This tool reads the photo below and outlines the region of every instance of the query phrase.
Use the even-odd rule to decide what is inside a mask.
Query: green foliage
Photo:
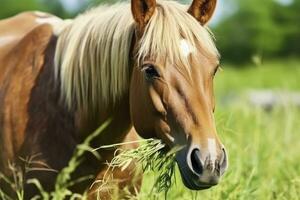
[[[271,58],[269,57],[300,55],[300,48],[298,44],[300,43],[300,26],[297,25],[300,19],[299,13],[300,5],[299,1],[293,1],[293,4],[286,6],[280,4],[273,0],[267,0],[263,1],[257,0],[235,0],[233,5],[237,5],[236,12],[223,20],[215,29],[215,33],[218,41],[217,43],[222,55],[225,60],[233,62],[240,62],[249,61],[254,56],[258,55],[261,57]]]
[[[300,26],[298,25],[300,20],[300,16],[299,12],[300,8],[300,1],[298,0],[294,0],[293,4],[289,6],[283,7],[282,8],[278,7],[274,10],[274,17],[276,20],[279,27],[282,28],[285,43],[282,45],[282,49],[279,52],[286,55],[290,54],[294,54],[299,57],[300,53]]]
[[[82,144],[78,145],[73,156],[69,162],[67,167],[62,170],[57,177],[55,185],[55,190],[49,193],[45,192],[42,187],[36,179],[32,180],[29,180],[29,182],[37,186],[41,194],[42,199],[46,200],[50,199],[57,200],[62,200],[67,198],[74,199],[78,198],[83,199],[87,198],[85,194],[81,195],[82,194],[74,194],[68,189],[72,186],[88,179],[93,179],[94,177],[93,175],[82,177],[76,180],[72,180],[71,177],[72,173],[79,167],[82,162],[84,152],[90,152],[94,154],[100,160],[100,155],[93,151],[90,145],[93,139],[100,135],[104,131],[111,121],[112,120],[108,120],[95,131],[86,138]]]
[[[27,10],[36,10],[40,8],[40,4],[35,0],[28,0],[24,1],[16,0],[1,0],[0,14],[0,18],[3,18],[15,15],[17,13]]]
[[[89,152],[99,159],[100,159],[100,155],[89,146],[93,139],[100,135],[106,128],[110,124],[111,120],[107,120],[106,122],[102,124],[99,128],[87,137],[82,144],[78,145],[73,155],[68,164],[58,175],[56,179],[54,191],[49,192],[45,191],[43,187],[37,179],[33,179],[27,180],[27,184],[33,184],[37,188],[40,193],[31,199],[55,200],[72,199],[86,199],[87,195],[85,193],[83,194],[72,193],[69,188],[77,184],[86,180],[92,180],[94,177],[94,175],[90,175],[83,177],[78,178],[80,179],[73,180],[71,176],[74,171],[79,167],[83,160],[83,156],[85,152]],[[10,185],[11,189],[15,191],[15,195],[18,200],[23,200],[24,193],[23,186],[24,185],[23,172],[20,168],[10,164],[10,168],[13,176],[13,181],[0,172],[0,180],[2,180],[9,185]],[[0,187],[0,195],[1,199],[6,200],[12,200],[13,198],[7,194]]]
[[[0,7],[0,19],[1,19],[13,16],[22,12],[29,11],[39,10],[40,11],[48,12],[61,17],[67,17],[71,15],[71,13],[68,13],[63,7],[60,1],[58,0],[50,0],[52,1],[46,0],[1,0]]]
[[[15,165],[11,163],[9,163],[9,168],[13,176],[12,175],[12,179],[11,179],[7,177],[1,172],[0,173],[0,180],[2,184],[7,184],[14,192],[15,190],[15,197],[19,200],[23,200],[24,196],[23,179],[23,174],[21,169]],[[6,191],[2,190],[4,189],[0,187],[0,199],[5,200],[13,200],[13,198],[9,195],[5,193]]]
[[[175,147],[171,150],[167,150],[161,140],[155,139],[147,139],[134,142],[135,143],[139,143],[139,147],[135,149],[127,149],[123,150],[121,149],[117,149],[116,154],[117,154],[111,161],[108,165],[108,170],[113,170],[117,168],[124,170],[128,167],[135,161],[136,168],[141,167],[143,173],[152,172],[156,172],[157,176],[150,193],[159,193],[163,192],[167,197],[168,190],[172,187],[176,163],[175,158],[176,153],[182,148],[180,147]],[[117,144],[109,145],[101,147],[102,149],[107,148],[115,148],[119,146],[127,143]],[[110,177],[104,177],[103,184],[105,186],[107,182],[105,179],[109,180]],[[98,189],[101,190],[101,185]],[[128,143],[133,143],[132,141]]]

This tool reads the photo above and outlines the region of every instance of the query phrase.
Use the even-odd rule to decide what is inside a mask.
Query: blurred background
[[[300,0],[219,0],[215,16],[209,24],[216,38],[216,44],[222,55],[221,61],[223,70],[217,73],[215,80],[215,93],[217,104],[215,116],[217,123],[217,128],[220,136],[229,153],[230,167],[220,185],[207,191],[191,192],[182,186],[181,181],[177,181],[178,186],[173,188],[169,195],[170,199],[244,199],[284,199],[293,200],[300,199]],[[0,19],[8,17],[27,10],[39,10],[52,13],[63,18],[70,18],[87,9],[102,3],[113,3],[117,1],[93,0],[0,0]],[[159,194],[149,194],[149,189],[154,180],[154,176],[150,174],[144,180],[139,199],[158,199]],[[190,4],[191,0],[186,0],[182,3]]]

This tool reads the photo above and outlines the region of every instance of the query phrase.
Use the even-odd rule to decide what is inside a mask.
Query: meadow
[[[266,62],[260,65],[251,65],[236,67],[226,64],[222,66],[223,70],[219,71],[215,78],[215,82],[216,110],[215,115],[219,137],[226,147],[229,154],[229,167],[219,185],[207,190],[197,192],[188,190],[182,183],[179,173],[177,169],[170,189],[166,195],[163,191],[159,193],[153,186],[159,172],[147,172],[144,176],[141,191],[136,197],[130,197],[139,200],[158,200],[162,199],[179,200],[196,200],[200,199],[213,200],[220,200],[222,199],[233,200],[239,199],[244,200],[262,199],[263,200],[273,199],[288,200],[295,200],[300,199],[300,108],[288,104],[279,107],[275,107],[271,110],[265,110],[250,104],[245,97],[247,91],[254,90],[264,89],[280,91],[300,91],[300,61],[296,60],[281,60]],[[50,194],[42,193],[42,198],[36,199],[51,199],[60,200],[66,190],[66,181],[70,181],[68,174],[79,164],[75,159],[70,162],[71,166],[62,171],[59,178],[61,182],[56,192]],[[18,199],[21,200],[23,195],[20,190]],[[80,156],[83,152],[80,150],[75,157]],[[239,98],[229,98],[233,96]],[[88,139],[92,139],[93,135]],[[35,184],[39,185],[37,181]]]

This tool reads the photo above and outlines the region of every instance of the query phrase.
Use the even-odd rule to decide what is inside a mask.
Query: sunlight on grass
[[[300,169],[299,164],[300,156],[299,151],[300,141],[300,137],[298,133],[300,126],[297,122],[300,118],[300,111],[294,108],[289,108],[279,109],[269,113],[259,109],[252,109],[245,105],[245,106],[229,108],[220,110],[217,114],[217,118],[219,134],[229,153],[229,168],[218,186],[208,190],[196,192],[190,191],[183,186],[178,170],[176,184],[171,189],[168,195],[168,199],[209,199],[213,200],[218,199],[291,199],[299,199],[300,179]],[[139,199],[160,199],[164,196],[154,194],[149,198],[149,185],[153,184],[154,174],[148,174],[144,179],[142,191]]]

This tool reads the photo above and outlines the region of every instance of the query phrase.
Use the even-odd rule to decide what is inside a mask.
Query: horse
[[[215,102],[213,91],[213,79],[218,70],[220,57],[212,35],[207,26],[215,10],[217,0],[194,0],[190,6],[171,1],[141,0],[132,0],[128,3],[117,3],[113,5],[101,5],[86,12],[71,20],[63,20],[48,13],[36,12],[28,12],[0,21],[0,169],[7,177],[11,175],[8,163],[21,163],[20,158],[34,158],[31,164],[33,168],[42,168],[46,166],[54,170],[33,170],[25,174],[24,183],[25,199],[29,199],[39,191],[31,184],[25,181],[36,177],[47,192],[53,190],[58,171],[62,170],[67,165],[77,146],[102,124],[111,118],[108,126],[91,144],[92,149],[104,145],[136,140],[140,137],[160,139],[170,149],[176,146],[182,146],[175,157],[184,185],[191,190],[202,190],[217,185],[227,167],[228,159],[225,148],[218,137],[214,117]],[[88,174],[94,174],[94,180],[89,180],[71,189],[75,192],[87,191],[91,199],[95,198],[95,185],[91,186],[94,181],[102,179],[107,168],[106,162],[113,158],[114,150],[101,150],[101,161],[87,154],[75,173],[78,177]],[[132,178],[135,167],[130,167],[125,170],[115,169],[110,172],[121,188],[127,186],[139,188],[142,178],[133,183]],[[123,148],[137,148],[136,143]],[[102,194],[103,199],[110,199],[110,195]],[[5,187],[2,181],[0,187]]]

